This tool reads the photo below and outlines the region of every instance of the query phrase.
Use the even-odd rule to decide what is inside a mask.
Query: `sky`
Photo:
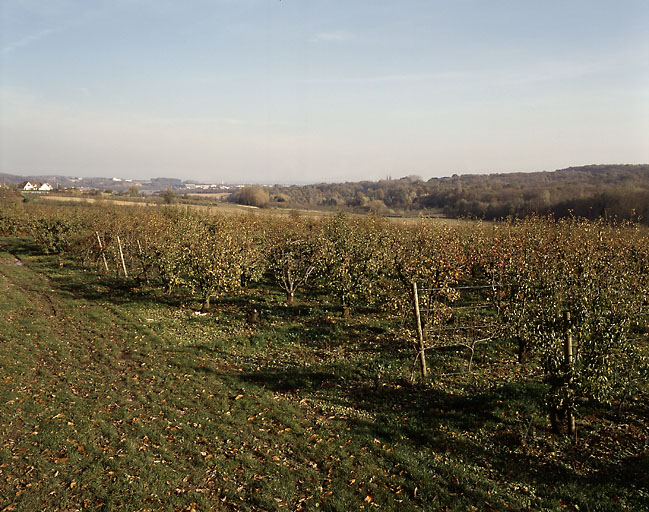
[[[425,179],[454,174],[550,170],[593,163],[649,163],[649,2],[641,0],[182,0],[0,0],[0,172],[16,174],[54,174],[134,178],[169,177],[212,183],[297,183],[357,181],[417,175]]]

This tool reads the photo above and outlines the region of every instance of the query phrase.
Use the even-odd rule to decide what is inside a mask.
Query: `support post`
[[[121,242],[119,235],[118,234],[117,238],[120,256],[124,273],[125,278],[128,278],[128,275],[123,254]]]
[[[413,301],[418,338],[418,343],[420,366],[422,379],[425,379],[427,375],[427,370],[425,356],[425,350],[423,334],[421,323],[417,286],[416,282],[412,282]]]
[[[98,240],[100,250],[103,260],[105,269],[108,274],[109,271],[108,266],[102,242],[100,237],[98,231],[96,231],[96,235]]]
[[[564,355],[566,367],[568,372],[572,372],[573,362],[573,342],[572,335],[570,331],[570,312],[566,311],[564,314],[564,318],[566,327],[566,337],[564,347]],[[567,418],[569,435],[574,436],[576,429],[574,413],[571,408],[568,412]],[[569,384],[572,384],[572,378],[571,376]]]

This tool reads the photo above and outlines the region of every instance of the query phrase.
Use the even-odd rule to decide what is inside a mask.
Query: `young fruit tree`
[[[371,303],[378,295],[378,284],[386,270],[386,258],[389,248],[387,241],[387,224],[385,220],[371,215],[360,219],[350,218],[341,213],[336,216],[325,224],[322,235],[322,251],[321,260],[323,267],[322,277],[324,286],[337,297],[343,309],[343,316],[350,316],[350,307],[362,301]]]
[[[423,219],[414,225],[402,226],[392,229],[390,247],[391,263],[390,270],[395,288],[393,295],[394,306],[409,315],[413,310],[416,318],[412,323],[418,332],[418,356],[422,378],[426,373],[424,332],[431,327],[447,321],[452,313],[451,305],[460,297],[454,286],[468,273],[468,259],[459,232],[448,227],[436,225],[429,221]]]
[[[286,304],[293,304],[296,291],[300,288],[305,287],[316,271],[320,252],[318,231],[312,223],[306,221],[301,218],[295,219],[278,219],[274,222],[273,229],[268,233],[267,250],[267,257],[268,267],[272,272],[278,286],[286,293]]]
[[[209,311],[211,299],[218,295],[230,293],[241,287],[241,275],[242,269],[241,250],[238,244],[236,219],[224,217],[206,218],[196,216],[188,219],[186,226],[187,230],[182,245],[182,266],[187,276],[187,281],[193,289],[202,298],[201,312]]]
[[[646,365],[633,343],[632,334],[646,302],[646,278],[632,257],[634,246],[643,239],[631,226],[609,226],[602,222],[565,220],[554,223],[544,221],[545,228],[552,234],[548,242],[551,248],[540,260],[535,255],[526,261],[522,272],[514,278],[531,292],[526,296],[527,308],[519,308],[531,344],[539,354],[547,388],[545,402],[554,430],[559,432],[564,424],[571,435],[575,430],[575,415],[584,400],[607,404],[620,397],[624,380],[638,376]],[[625,379],[619,379],[619,373],[625,373]],[[535,268],[530,273],[526,267]]]

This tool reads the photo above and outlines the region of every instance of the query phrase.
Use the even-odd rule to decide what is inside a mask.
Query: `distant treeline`
[[[571,215],[592,219],[602,217],[615,217],[619,219],[638,219],[649,224],[649,165],[591,165],[547,172],[455,176],[444,178],[433,178],[427,181],[411,176],[395,180],[369,181],[347,183],[294,186],[254,187],[245,188],[231,199],[247,204],[324,209],[346,209],[356,211],[372,211],[385,214],[408,212],[434,212],[450,217],[475,217],[490,220],[511,216],[523,217],[533,213],[563,217]]]

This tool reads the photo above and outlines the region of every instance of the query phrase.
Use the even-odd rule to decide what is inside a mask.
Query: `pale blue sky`
[[[0,172],[144,178],[162,176],[213,182],[302,182],[362,180],[417,174],[425,178],[460,173],[548,170],[587,163],[649,163],[649,3],[645,0],[446,1],[400,0],[0,0]]]

